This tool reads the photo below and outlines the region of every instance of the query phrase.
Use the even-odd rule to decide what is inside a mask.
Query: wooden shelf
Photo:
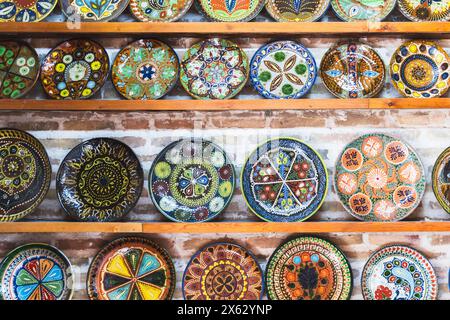
[[[88,222],[2,222],[0,225],[0,233],[54,233],[58,232],[65,233],[87,232],[102,233],[134,233],[142,231],[142,223],[136,222],[117,223],[109,222],[100,223]]]

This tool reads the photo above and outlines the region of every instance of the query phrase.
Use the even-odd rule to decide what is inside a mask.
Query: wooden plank
[[[450,98],[434,98],[426,99],[404,98],[373,98],[369,100],[369,108],[372,109],[443,109],[450,108]]]
[[[93,232],[98,233],[138,233],[142,231],[142,223],[119,223],[107,222],[103,223],[85,222],[4,222],[0,224],[0,233],[78,233],[76,232],[85,233]]]
[[[368,32],[372,34],[388,34],[393,35],[416,34],[440,35],[450,33],[450,22],[438,22],[440,23],[432,22],[368,22]]]

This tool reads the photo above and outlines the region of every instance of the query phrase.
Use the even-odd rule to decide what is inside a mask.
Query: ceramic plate
[[[36,138],[25,132],[13,129],[0,129],[0,200],[0,221],[4,222],[17,220],[22,218],[36,209],[44,199],[48,191],[50,184],[52,171],[48,156],[43,146]]]
[[[271,16],[276,20],[282,22],[310,22],[319,20],[324,14],[328,8],[331,0],[308,0],[304,1],[292,0],[267,0],[266,9]]]
[[[448,0],[427,1],[419,0],[398,0],[398,6],[401,13],[407,18],[412,21],[446,21],[450,19],[450,1]]]
[[[265,6],[265,0],[196,0],[195,4],[198,11],[211,21],[228,22],[244,22],[249,21],[255,18]]]
[[[266,282],[268,298],[272,300],[344,300],[350,298],[352,289],[352,275],[350,266],[344,254],[335,246],[331,243],[323,239],[314,237],[302,236],[288,241],[278,247],[270,258],[266,270]]]
[[[111,0],[103,1],[81,0],[61,0],[61,7],[64,14],[68,19],[68,21],[100,22],[104,22],[112,20],[120,16],[127,7],[130,0]]]
[[[172,261],[166,250],[160,247],[153,242],[144,238],[134,237],[123,237],[115,240],[102,249],[94,258],[89,268],[87,279],[87,289],[88,295],[91,300],[170,300],[173,295],[176,283],[176,275],[174,266]]]
[[[92,222],[117,221],[130,212],[139,199],[143,185],[143,172],[138,159],[134,153],[128,146],[117,140],[106,138],[96,138],[83,142],[70,151],[63,161],[58,171],[56,179],[56,187],[59,201],[66,213],[79,220]]]
[[[383,248],[375,252],[369,259],[364,267],[361,278],[361,285],[363,296],[365,300],[433,300],[437,299],[438,284],[436,275],[431,264],[424,256],[414,249],[401,245],[392,245]]]
[[[250,79],[252,84],[259,94],[267,98],[274,99],[299,98],[306,94],[310,90],[314,83],[317,75],[317,71],[314,58],[308,50],[300,44],[292,41],[278,41],[266,45],[260,48],[253,57],[250,64]]]
[[[241,190],[249,208],[263,220],[283,222],[302,221],[307,219],[317,212],[324,200],[327,192],[328,174],[322,159],[316,151],[301,141],[293,138],[278,138],[266,142],[256,148],[244,164],[241,179]]]
[[[0,22],[35,22],[40,21],[44,19],[53,11],[55,7],[59,0],[0,0]]]
[[[391,81],[394,87],[405,97],[420,98],[438,97],[446,93],[449,86],[449,57],[443,48],[431,41],[414,40],[402,44],[394,53],[391,59],[390,66]]]
[[[360,220],[371,221],[395,221],[403,219],[416,209],[420,202],[425,190],[425,175],[423,166],[417,154],[405,142],[387,135],[375,133],[361,136],[348,144],[338,158],[336,163],[334,181],[335,189],[342,204],[349,213]]]
[[[51,50],[42,62],[40,79],[43,87],[48,96],[54,99],[87,99],[99,91],[105,82],[109,71],[109,59],[107,53],[103,47],[94,41],[85,39],[74,39],[63,42],[55,48]]]
[[[130,10],[133,15],[139,20],[145,22],[172,22],[178,20],[185,15],[190,8],[194,0],[149,0],[130,0]]]
[[[13,99],[22,97],[32,89],[37,80],[39,72],[39,58],[35,50],[25,42],[9,41],[0,41],[0,99],[5,98]]]
[[[193,97],[197,99],[228,99],[233,97],[240,92],[245,85],[249,75],[249,63],[246,53],[234,43],[228,40],[224,39],[213,38],[199,42],[188,49],[184,56],[181,66],[181,73],[180,78],[183,88]]]
[[[158,154],[151,167],[149,178],[149,188],[153,203],[160,212],[173,221],[186,222],[200,222],[212,219],[221,213],[231,200],[235,186],[235,175],[234,168],[224,151],[220,147],[209,141],[197,139],[186,139],[171,143]]]
[[[68,300],[72,297],[73,291],[73,272],[69,261],[61,251],[51,245],[32,243],[17,248],[10,252],[3,260],[0,268],[1,296],[1,300]]]
[[[327,51],[322,59],[320,67],[320,74],[326,88],[334,95],[339,98],[369,98],[375,96],[383,89],[385,82],[385,67],[382,59],[374,49],[367,45],[360,43],[344,43],[333,47]]]
[[[185,300],[260,300],[263,294],[263,273],[258,263],[252,254],[243,247],[230,243],[216,243],[207,246],[200,250],[192,257],[185,270],[182,283],[183,295]]]
[[[434,165],[432,173],[432,185],[434,193],[438,201],[444,210],[448,213],[450,213],[450,147],[445,150],[440,154]]]
[[[177,55],[171,47],[161,41],[143,39],[134,42],[122,49],[117,55],[112,68],[112,82],[119,93],[124,97],[128,99],[138,99],[142,100],[155,99],[159,99],[171,90],[175,85],[178,79],[179,71],[179,64]]]
[[[380,21],[386,18],[391,12],[394,8],[396,4],[396,0],[331,0],[331,5],[337,17],[345,21],[359,21],[363,20],[376,21]]]

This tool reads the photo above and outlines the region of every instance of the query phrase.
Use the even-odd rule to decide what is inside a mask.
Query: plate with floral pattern
[[[331,0],[331,5],[335,13],[341,20],[346,21],[359,21],[363,20],[374,21],[380,21],[385,19],[392,11],[395,7],[397,0]]]
[[[267,12],[277,21],[284,22],[311,22],[319,20],[323,16],[327,10],[330,4],[330,0],[307,0],[303,1],[293,0],[267,0],[266,7]]]
[[[398,7],[400,12],[407,18],[412,21],[448,21],[450,18],[450,0],[430,0],[426,1],[420,0],[398,0]]]
[[[195,0],[130,0],[130,10],[133,15],[140,21],[147,22],[172,22],[178,20],[185,15],[192,5]]]
[[[446,212],[450,214],[450,148],[447,148],[440,154],[435,163],[433,167],[432,176],[432,185],[435,196],[439,203]]]
[[[361,136],[348,144],[341,153],[336,161],[334,181],[334,186],[340,201],[346,210],[359,220],[372,221],[395,221],[403,219],[415,210],[419,204],[424,194],[426,181],[425,173],[422,163],[414,150],[405,142],[384,134],[374,133]]]
[[[373,253],[364,267],[361,278],[361,285],[363,296],[365,300],[437,300],[438,286],[437,277],[431,264],[426,257],[414,249],[403,245],[389,245]]]
[[[102,1],[82,0],[61,0],[61,7],[62,11],[69,21],[98,22],[106,22],[115,19],[120,16],[127,7],[129,3],[129,0],[106,0]]]
[[[198,11],[211,21],[226,22],[246,22],[255,18],[265,6],[265,0],[196,0],[195,5]]]
[[[53,11],[57,4],[59,0],[0,0],[0,22],[35,22],[40,21],[46,18]]]

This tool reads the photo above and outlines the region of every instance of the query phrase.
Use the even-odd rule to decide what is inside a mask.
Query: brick
[[[307,111],[282,111],[278,112],[274,112],[274,113],[270,120],[270,128],[284,128],[307,127],[321,127],[325,126],[326,122],[326,116],[322,113]]]
[[[47,148],[64,149],[70,150],[83,141],[82,139],[66,139],[62,138],[58,139],[56,136],[55,138],[49,139],[40,140],[43,145]],[[59,158],[58,161],[59,163]]]
[[[450,235],[437,235],[433,237],[431,241],[431,245],[449,245],[450,243]]]
[[[5,127],[27,131],[47,131],[56,130],[60,127],[59,126],[58,122],[52,121],[34,121],[26,120],[22,122],[18,121],[6,122],[6,123]]]
[[[138,119],[134,118],[132,119],[126,119],[122,120],[122,125],[124,129],[147,129],[150,127],[150,123],[149,120],[145,119]]]
[[[128,145],[131,148],[136,148],[145,146],[147,141],[146,139],[140,137],[136,137],[129,136],[125,137],[121,137],[119,140],[124,143]]]
[[[111,130],[115,129],[115,124],[113,121],[93,120],[87,120],[84,119],[80,120],[70,120],[63,122],[63,126],[65,130],[82,130],[86,131],[93,130],[100,130],[111,129]]]
[[[369,111],[347,111],[343,112],[336,112],[335,124],[338,126],[349,126],[353,127],[362,126],[366,126],[385,127],[387,124],[387,119],[384,117],[386,113],[385,111],[367,112]]]
[[[368,242],[372,245],[382,246],[386,245],[395,244],[402,244],[409,245],[413,247],[417,247],[420,243],[420,236],[418,235],[391,234],[390,234],[374,233],[368,235]]]
[[[208,127],[212,126],[218,128],[262,128],[266,127],[266,121],[264,112],[260,111],[250,111],[246,112],[212,112],[207,114],[207,121]]]

